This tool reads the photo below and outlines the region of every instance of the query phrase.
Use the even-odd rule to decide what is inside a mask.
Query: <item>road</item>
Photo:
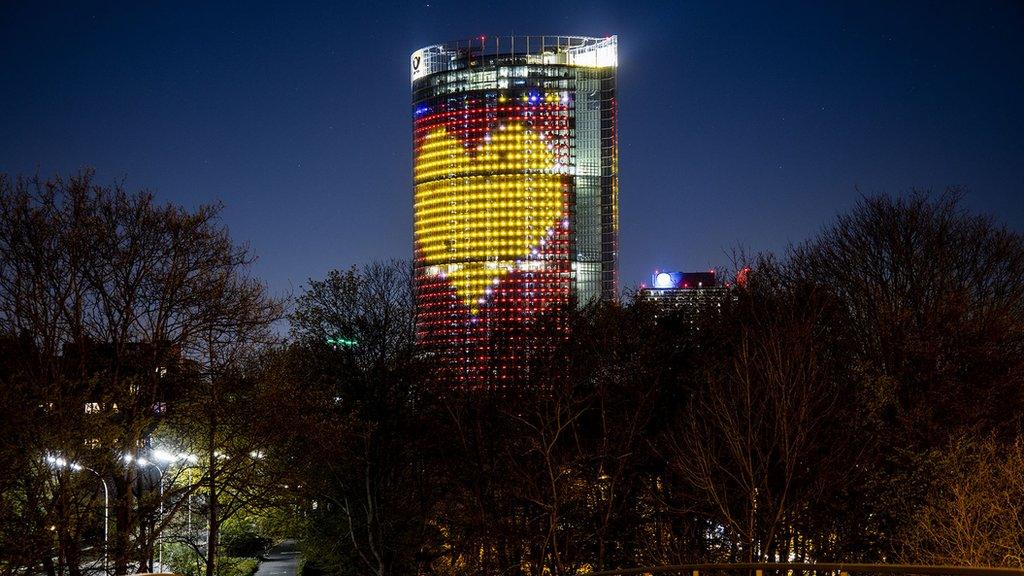
[[[298,566],[299,554],[295,540],[285,540],[271,548],[264,556],[265,560],[260,564],[255,576],[296,576]]]

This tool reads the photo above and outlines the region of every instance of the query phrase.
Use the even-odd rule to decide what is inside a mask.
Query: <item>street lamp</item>
[[[192,454],[182,452],[174,453],[159,448],[152,451],[151,454],[154,459],[159,460],[169,465],[179,461],[183,461],[194,464],[198,461],[198,457]],[[188,467],[188,478],[189,486],[187,512],[187,530],[191,542],[192,536],[192,468]]]
[[[109,490],[105,479],[97,472],[93,469],[83,465],[73,462],[69,462],[62,458],[50,455],[45,458],[46,461],[57,468],[66,466],[74,471],[86,470],[94,474],[101,481],[104,491],[104,534],[103,557],[103,564],[104,572],[108,570],[109,516]]]
[[[173,453],[159,448],[151,451],[151,457],[155,460],[161,461],[169,465],[180,460],[194,463],[198,461],[197,457],[191,454],[185,453]],[[162,521],[164,514],[164,470],[155,462],[142,458],[136,458],[135,461],[141,466],[152,466],[158,471],[159,496],[160,502],[159,511],[159,515]],[[187,529],[189,532],[191,542],[191,508],[192,494],[190,489],[189,493],[188,514],[187,513],[188,523]],[[159,543],[158,562],[162,570],[164,569],[163,562],[163,538],[161,535]],[[131,462],[132,458],[130,454],[125,454],[124,458],[126,462]],[[190,487],[191,489],[191,469],[190,471]]]
[[[151,466],[158,471],[159,502],[159,517],[162,521],[164,513],[163,470],[154,462],[149,461],[145,458],[140,457],[133,460],[141,466]],[[159,544],[159,550],[158,563],[163,571],[163,540],[161,536]],[[134,459],[128,454],[125,454],[124,458],[126,462],[130,462]]]

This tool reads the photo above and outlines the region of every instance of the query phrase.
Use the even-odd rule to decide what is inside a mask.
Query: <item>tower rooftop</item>
[[[479,36],[475,38],[451,41],[427,46],[413,52],[410,59],[412,81],[439,72],[482,66],[528,64],[546,64],[601,68],[617,66],[617,36],[597,37],[573,36]]]

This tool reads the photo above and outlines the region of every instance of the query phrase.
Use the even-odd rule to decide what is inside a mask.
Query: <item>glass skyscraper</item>
[[[511,390],[530,381],[534,360],[551,352],[566,335],[565,311],[572,305],[615,296],[617,287],[618,186],[615,82],[617,62],[617,37],[519,36],[465,40],[425,47],[411,54],[414,148],[414,243],[418,342],[437,359],[444,378],[455,388]]]

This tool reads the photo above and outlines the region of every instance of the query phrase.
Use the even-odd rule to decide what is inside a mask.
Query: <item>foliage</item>
[[[942,461],[943,473],[927,496],[925,504],[914,514],[913,521],[906,530],[904,556],[919,561],[937,564],[965,564],[977,566],[991,565],[1024,568],[1024,437],[1008,444],[989,438],[980,441],[962,440],[954,442],[949,449],[937,455]]]
[[[596,303],[568,312],[571,334],[531,367],[529,386],[497,394],[438,387],[435,359],[416,347],[411,266],[398,260],[333,272],[309,283],[293,304],[288,342],[279,342],[270,328],[280,308],[244,270],[252,258],[229,239],[212,206],[192,212],[114,187],[97,187],[88,172],[69,180],[0,182],[0,432],[0,544],[4,571],[34,569],[77,576],[102,541],[102,479],[111,485],[113,535],[109,549],[117,573],[149,563],[159,537],[169,564],[180,574],[247,576],[255,569],[254,557],[274,538],[302,536],[305,574],[467,574],[566,575],[628,566],[709,561],[889,561],[1021,565],[1024,374],[1024,239],[962,206],[962,192],[866,197],[813,238],[781,256],[763,255],[736,263],[745,276],[717,311],[693,317],[658,310],[642,299]],[[150,473],[123,460],[154,453],[156,437],[168,451],[189,455]],[[49,453],[86,467],[54,466]]]
[[[200,556],[196,554],[194,550],[185,544],[173,542],[165,544],[164,553],[164,559],[165,563],[175,574],[179,574],[183,576],[199,576],[205,572],[205,564]]]
[[[225,555],[239,557],[256,557],[261,554],[274,542],[260,531],[259,518],[254,515],[247,515],[243,517],[236,516],[225,522],[222,527],[221,545]]]
[[[223,556],[218,563],[217,576],[252,576],[258,570],[259,562],[256,558],[245,557]]]
[[[511,395],[478,395],[431,389],[401,337],[388,353],[357,358],[358,350],[325,348],[320,342],[331,331],[348,334],[375,308],[372,274],[334,273],[297,300],[290,370],[334,398],[313,400],[320,411],[309,427],[312,468],[298,470],[309,499],[319,504],[306,525],[309,550],[329,573],[564,574],[621,566],[702,561],[776,560],[839,561],[929,560],[944,546],[942,531],[925,531],[921,515],[942,508],[952,489],[942,480],[952,462],[950,438],[1005,446],[1019,433],[1022,414],[1024,253],[1020,236],[961,209],[959,191],[939,196],[871,197],[783,259],[768,255],[736,263],[751,270],[719,312],[693,319],[659,313],[643,300],[592,305],[573,314],[571,336],[549,365],[537,366],[535,385]],[[998,529],[988,526],[977,537],[1002,541]],[[1011,503],[990,505],[1006,517]],[[956,487],[974,486],[956,474]],[[986,562],[1012,563],[1008,554]]]
[[[299,415],[297,451],[291,483],[302,486],[309,532],[304,546],[320,566],[333,570],[351,570],[381,574],[409,570],[415,563],[416,544],[427,530],[426,445],[430,439],[421,433],[432,426],[429,413],[421,410],[422,392],[417,381],[419,362],[412,350],[411,287],[408,265],[395,262],[330,275],[326,282],[312,282],[309,291],[298,299],[291,323],[296,343],[281,354],[282,373],[297,379],[303,392],[295,397],[301,407],[294,412]],[[333,346],[326,341],[332,334],[357,341],[357,346]]]
[[[2,381],[3,437],[14,444],[0,454],[5,483],[2,525],[12,541],[0,542],[0,548],[20,550],[12,564],[23,567],[42,565],[45,571],[78,573],[84,563],[97,559],[84,553],[86,545],[106,552],[116,573],[125,573],[131,567],[151,567],[155,542],[167,529],[198,483],[177,483],[138,459],[149,454],[152,435],[171,410],[181,408],[183,398],[206,389],[207,377],[254,335],[265,333],[279,307],[245,271],[252,258],[244,248],[234,244],[219,220],[219,206],[203,206],[191,211],[175,205],[159,205],[151,194],[97,184],[89,170],[67,179],[57,178],[48,181],[0,178],[0,346],[3,350]],[[105,482],[110,498],[110,540],[104,543],[102,526]]]

